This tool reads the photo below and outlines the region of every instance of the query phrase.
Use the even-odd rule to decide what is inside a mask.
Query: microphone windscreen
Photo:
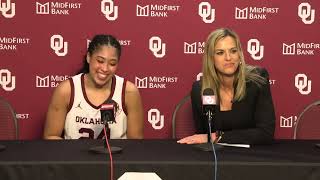
[[[214,91],[210,88],[206,88],[205,90],[204,88],[203,95],[214,95]]]
[[[216,105],[216,99],[214,93],[214,91],[210,88],[206,88],[203,92],[202,100],[202,104],[205,105]]]
[[[114,110],[114,104],[102,104],[100,110]]]
[[[115,122],[115,118],[114,114],[115,116],[114,110],[115,112],[115,107],[114,103],[106,102],[102,104],[100,108],[101,117],[101,121],[105,123],[104,124],[108,123],[112,123]]]

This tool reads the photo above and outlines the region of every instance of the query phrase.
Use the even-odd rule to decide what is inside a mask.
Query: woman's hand
[[[194,134],[196,135],[188,136],[177,141],[177,143],[184,144],[199,144],[208,142],[207,134]]]
[[[208,135],[206,134],[194,134],[196,135],[188,136],[177,141],[177,143],[184,144],[196,144],[207,143],[208,141]],[[211,139],[214,143],[215,141],[217,137],[216,138],[216,133],[211,133]]]

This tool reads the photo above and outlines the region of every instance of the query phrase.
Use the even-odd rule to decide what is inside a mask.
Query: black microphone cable
[[[211,136],[212,133],[211,128],[211,120],[209,120],[208,123],[209,128],[210,138],[209,140],[211,145],[214,156],[214,180],[217,180],[217,159],[216,152]]]
[[[203,92],[202,102],[203,106],[203,110],[206,115],[206,116],[208,123],[209,134],[208,135],[208,140],[211,145],[214,156],[214,180],[218,179],[217,178],[217,161],[216,150],[213,142],[211,136],[212,132],[211,127],[211,121],[212,121],[215,109],[216,101],[215,97],[214,92],[211,88],[205,88]],[[209,143],[207,148],[210,149]],[[210,151],[212,150],[208,150]]]

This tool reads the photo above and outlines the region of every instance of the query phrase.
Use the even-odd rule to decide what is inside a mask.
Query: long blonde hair
[[[239,65],[237,70],[235,74],[233,85],[235,89],[233,101],[238,101],[242,100],[245,96],[246,92],[246,81],[252,81],[260,86],[266,82],[265,78],[261,77],[254,66],[246,65],[244,58],[243,51],[241,47],[240,39],[237,34],[233,31],[229,29],[225,28],[220,28],[210,33],[206,41],[205,46],[203,57],[202,71],[203,75],[202,80],[201,95],[203,90],[207,88],[212,88],[217,98],[218,102],[221,99],[219,91],[221,84],[221,80],[218,75],[214,64],[212,59],[214,54],[214,50],[216,45],[218,41],[226,37],[231,37],[235,40],[239,55],[240,59]]]

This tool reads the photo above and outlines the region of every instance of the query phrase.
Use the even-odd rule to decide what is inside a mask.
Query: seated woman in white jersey
[[[140,95],[138,89],[134,84],[115,74],[117,70],[121,53],[121,46],[117,39],[110,35],[96,35],[90,43],[86,54],[84,58],[84,63],[80,73],[67,80],[61,82],[54,92],[49,106],[43,135],[45,139],[72,139],[89,138],[96,139],[104,137],[103,127],[105,126],[101,120],[100,109],[101,105],[107,100],[115,101],[118,108],[115,114],[115,123],[107,124],[108,133],[111,139],[143,139],[143,109]]]

